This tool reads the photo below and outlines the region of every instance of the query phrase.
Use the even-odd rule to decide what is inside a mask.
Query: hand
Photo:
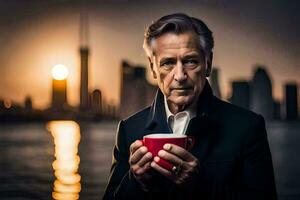
[[[199,172],[199,164],[198,159],[185,149],[173,144],[165,144],[164,149],[159,151],[158,156],[155,157],[153,162],[151,162],[151,167],[174,182],[177,185],[181,187],[190,186],[197,180],[197,176]],[[171,170],[171,171],[164,168],[157,164],[158,163],[160,158],[161,158],[171,163],[176,167],[178,171],[175,172]]]
[[[130,170],[139,184],[141,185],[143,190],[147,191],[148,189],[147,185],[148,186],[152,179],[153,173],[154,172],[150,165],[152,160],[152,154],[148,151],[147,147],[143,146],[142,142],[138,140],[135,141],[135,142],[130,145],[130,155],[129,160]]]

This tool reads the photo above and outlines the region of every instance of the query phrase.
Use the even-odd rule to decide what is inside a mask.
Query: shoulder
[[[142,130],[145,128],[150,111],[151,107],[149,106],[133,114],[128,117],[121,120],[119,124],[119,128],[121,127],[123,130],[124,131],[126,132],[126,130],[134,131],[138,130]]]
[[[118,146],[122,146],[126,149],[122,149],[125,151],[128,150],[131,143],[138,139],[142,139],[142,135],[145,131],[146,122],[150,111],[150,107],[147,107],[130,116],[124,119],[120,120],[118,127],[117,134],[117,144]],[[126,145],[121,145],[121,144],[125,144]]]
[[[140,110],[135,113],[131,115],[126,118],[122,119],[122,120],[125,124],[129,124],[134,123],[142,122],[146,121],[148,117],[150,112],[150,108],[152,107],[149,106],[145,108],[141,110]]]
[[[238,106],[232,104],[228,102],[221,100],[216,97],[214,97],[212,103],[212,112],[218,119],[236,127],[240,127],[246,129],[252,129],[257,127],[258,126],[264,126],[264,119],[261,115],[251,111]]]

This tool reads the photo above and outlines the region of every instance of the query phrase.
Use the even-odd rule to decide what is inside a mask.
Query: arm
[[[249,133],[249,136],[246,141],[244,150],[243,155],[243,167],[242,172],[240,193],[238,199],[244,199],[242,200],[251,199],[257,199],[255,200],[265,199],[276,200],[277,198],[275,182],[271,155],[264,120],[262,116],[260,116],[255,124],[254,132]]]
[[[116,142],[113,151],[112,165],[110,173],[108,185],[107,185],[103,199],[107,200],[110,199],[143,199],[146,194],[140,187],[132,174],[129,169],[130,167],[128,162],[129,156],[129,151],[127,148],[126,133],[124,127],[124,123],[122,120],[119,124],[117,133]]]

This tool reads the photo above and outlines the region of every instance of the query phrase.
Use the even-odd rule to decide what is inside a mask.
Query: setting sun
[[[62,80],[66,79],[69,73],[67,67],[61,64],[58,64],[53,67],[51,73],[52,71],[52,77],[57,80]]]

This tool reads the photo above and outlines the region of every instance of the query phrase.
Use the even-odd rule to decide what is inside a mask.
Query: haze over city
[[[57,64],[64,64],[69,69],[68,84],[68,100],[71,105],[79,105],[79,75],[80,59],[79,55],[80,39],[79,23],[80,13],[85,10],[89,18],[88,45],[90,50],[89,75],[91,88],[99,88],[107,100],[118,104],[120,92],[120,67],[122,58],[132,63],[147,66],[147,60],[142,48],[144,29],[152,21],[167,13],[182,12],[203,19],[214,33],[215,40],[214,59],[213,65],[220,69],[219,79],[223,98],[230,96],[230,86],[232,80],[241,79],[250,79],[256,64],[261,64],[269,71],[273,81],[273,92],[275,99],[281,99],[282,95],[284,82],[297,81],[300,73],[299,58],[299,39],[300,29],[297,25],[299,18],[296,13],[299,7],[295,1],[266,2],[254,1],[249,2],[223,1],[209,1],[205,0],[193,1],[153,1],[149,3],[134,1],[40,1],[32,0],[24,2],[14,0],[8,2],[0,1],[0,10],[2,14],[0,21],[0,41],[1,45],[0,54],[0,98],[7,98],[19,103],[23,102],[25,97],[29,95],[33,100],[33,106],[39,108],[48,107],[51,101],[51,68]],[[150,73],[147,78],[151,81]]]

